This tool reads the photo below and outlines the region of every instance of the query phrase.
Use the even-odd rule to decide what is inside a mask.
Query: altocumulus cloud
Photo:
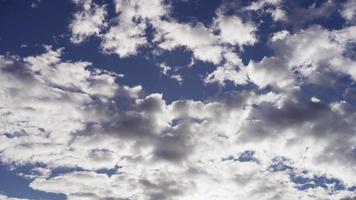
[[[214,85],[222,90],[226,87],[232,87],[224,93],[200,100],[182,98],[171,101],[166,100],[164,92],[150,93],[145,91],[145,85],[124,84],[122,80],[126,75],[113,72],[87,61],[66,59],[64,55],[67,49],[44,45],[42,52],[27,56],[5,54],[0,56],[0,162],[10,167],[32,166],[28,173],[20,174],[31,181],[28,187],[45,192],[65,194],[68,199],[109,200],[174,200],[293,199],[356,199],[356,113],[355,94],[356,66],[354,45],[356,41],[355,6],[352,0],[339,3],[332,1],[315,3],[306,8],[286,0],[261,0],[248,3],[237,1],[222,1],[214,12],[214,16],[209,23],[192,20],[188,22],[174,18],[173,12],[176,1],[116,0],[110,3],[96,2],[89,0],[75,0],[76,11],[68,24],[71,36],[67,39],[76,46],[96,38],[100,54],[115,55],[114,59],[125,59],[143,56],[142,52],[149,49],[155,57],[182,49],[191,56],[193,62],[185,70],[193,70],[195,61],[214,66],[211,71],[199,75],[201,84],[207,87]],[[343,21],[343,27],[336,29],[324,26],[317,21],[329,17],[325,10],[335,12]],[[243,58],[249,49],[262,44],[270,51],[260,59],[252,59],[245,63]],[[161,75],[170,75],[166,72],[175,68],[158,62],[156,70],[163,70]],[[268,19],[275,28],[268,34],[264,33],[263,21]],[[181,71],[174,71],[184,85],[184,77]],[[20,199],[0,194],[0,199]],[[308,11],[316,13],[303,16]]]

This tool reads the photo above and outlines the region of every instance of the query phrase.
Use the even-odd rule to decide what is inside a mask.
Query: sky
[[[237,200],[241,199],[262,200],[356,200],[356,1],[352,0],[76,0],[52,1],[48,0],[0,0],[0,200]]]

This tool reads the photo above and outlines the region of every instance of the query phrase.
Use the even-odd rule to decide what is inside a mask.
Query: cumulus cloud
[[[164,1],[116,0],[114,16],[107,29],[102,30],[106,15],[106,5],[100,6],[90,1],[76,1],[82,7],[71,22],[72,42],[81,42],[94,34],[102,39],[101,46],[104,52],[126,57],[138,54],[140,48],[147,46],[169,51],[181,47],[191,52],[195,59],[214,64],[215,68],[203,78],[206,84],[217,83],[223,87],[228,81],[237,86],[248,85],[247,89],[234,88],[226,94],[203,100],[180,99],[167,102],[161,93],[146,94],[142,85],[130,86],[117,84],[122,75],[100,69],[89,62],[64,60],[62,54],[66,49],[57,49],[47,46],[42,54],[24,57],[6,54],[0,57],[0,162],[15,168],[19,166],[29,166],[30,172],[21,174],[31,180],[30,187],[41,191],[65,194],[68,199],[129,199],[146,200],[225,199],[350,199],[355,198],[356,162],[355,152],[356,109],[353,102],[355,98],[353,84],[356,80],[355,60],[348,48],[356,41],[355,26],[346,26],[338,30],[331,30],[316,26],[294,31],[284,30],[271,34],[266,44],[272,50],[272,54],[259,60],[251,60],[247,63],[242,62],[243,48],[258,42],[258,28],[254,22],[241,18],[236,13],[228,14],[221,7],[211,25],[196,22],[184,23],[171,17],[169,6]],[[279,10],[282,1],[266,0],[249,4],[248,10],[256,11],[272,5]],[[164,62],[160,67],[163,74],[181,81],[180,75]],[[324,93],[338,89],[337,98],[330,98]],[[149,26],[153,29],[151,42],[146,32]],[[321,6],[320,10],[327,11],[331,4]],[[2,199],[12,199],[1,194]]]
[[[107,13],[105,6],[100,6],[94,3],[90,0],[76,0],[74,1],[81,10],[75,13],[72,21],[69,26],[72,33],[71,41],[74,43],[78,43],[82,42],[89,37],[95,35],[99,35],[101,30],[106,26],[105,18]]]
[[[160,17],[166,14],[166,8],[161,0],[154,0],[149,3],[141,0],[137,1],[117,0],[115,3],[115,8],[117,15],[114,25],[102,36],[103,41],[101,46],[104,52],[116,54],[121,57],[126,57],[137,54],[139,48],[149,44],[148,43],[146,33],[146,29],[149,22],[159,20]]]
[[[225,52],[224,56],[225,60],[225,63],[221,66],[217,67],[214,71],[207,75],[204,79],[205,83],[217,83],[221,85],[225,85],[226,81],[230,81],[234,83],[236,85],[244,85],[248,83],[248,78],[244,68],[243,69],[243,64],[240,58],[234,53],[230,51],[231,52]]]
[[[225,43],[242,47],[244,45],[253,45],[257,40],[254,33],[257,29],[253,23],[249,22],[243,22],[238,16],[225,16],[220,14],[214,21],[215,27],[206,27],[203,23],[189,24],[184,24],[173,21],[160,21],[155,24],[157,31],[155,41],[160,42],[159,47],[163,49],[170,50],[182,46],[192,51],[195,58],[199,60],[210,62],[218,65],[224,58],[224,53],[231,51],[226,49]],[[213,33],[218,29],[219,34]]]
[[[38,174],[32,177],[31,188],[43,191],[66,194],[69,199],[225,199],[243,198],[268,199],[304,198],[327,199],[352,197],[352,191],[347,189],[355,185],[355,164],[353,143],[356,139],[353,135],[355,115],[355,107],[345,102],[316,102],[304,97],[303,91],[296,89],[287,93],[270,92],[265,94],[257,94],[253,92],[242,92],[231,96],[227,99],[213,100],[206,102],[187,100],[181,100],[167,103],[160,94],[139,95],[141,87],[129,88],[115,83],[115,74],[88,68],[89,63],[84,62],[62,61],[60,50],[48,50],[43,54],[24,58],[3,56],[1,60],[2,101],[1,114],[6,121],[2,121],[1,152],[1,161],[7,163],[15,163],[16,165],[42,163],[43,169],[37,170]],[[305,190],[297,189],[307,184],[296,181],[298,179],[313,181],[313,177],[324,177],[328,180],[339,180],[346,189],[335,189],[332,181],[328,187],[309,187]],[[131,103],[124,108],[117,106],[123,97],[132,99]],[[59,174],[52,174],[51,171],[60,168],[73,169]],[[100,172],[101,169],[115,169],[112,174]],[[106,88],[113,88],[104,92],[97,84],[104,84]],[[64,76],[73,77],[70,81],[60,79]],[[43,116],[47,117],[48,123],[44,123]],[[64,70],[67,66],[71,66],[72,70]]]
[[[293,34],[289,34],[288,31],[281,31],[272,35],[269,44],[273,48],[275,56],[265,57],[260,61],[255,61],[251,60],[245,67],[239,59],[229,55],[225,56],[227,61],[223,67],[219,67],[206,78],[206,82],[218,82],[222,84],[226,81],[232,81],[239,86],[247,83],[246,79],[261,88],[268,86],[274,86],[278,88],[283,88],[310,83],[321,85],[325,83],[322,78],[331,72],[344,74],[355,80],[355,73],[354,69],[355,61],[349,54],[348,46],[355,42],[355,36],[354,32],[355,26],[347,27],[341,30],[329,31],[318,26],[314,26]]]
[[[352,31],[355,27],[349,27],[339,31],[328,31],[317,26],[316,26],[291,36],[281,40],[277,40],[274,45],[276,49],[276,53],[282,57],[289,57],[287,62],[285,64],[290,71],[295,71],[308,78],[309,80],[314,82],[318,80],[320,73],[326,73],[327,70],[343,73],[349,75],[353,80],[355,77],[352,66],[356,63],[346,55],[345,57],[345,52],[347,49],[347,45],[355,40],[355,36]]]
[[[137,49],[147,43],[146,39],[144,35],[144,26],[138,26],[130,24],[126,24],[120,23],[120,25],[116,27],[111,27],[108,33],[103,36],[103,40],[102,47],[105,52],[110,53],[114,53],[122,57],[126,57],[137,54]]]
[[[121,57],[126,57],[138,54],[137,50],[141,47],[147,45],[147,40],[145,31],[147,27],[147,22],[150,20],[155,20],[166,13],[166,9],[161,0],[156,0],[149,3],[146,1],[134,1],[120,0],[114,1],[115,6],[116,16],[110,21],[108,30],[102,30],[107,27],[107,22],[106,18],[107,14],[106,5],[100,6],[90,0],[86,0],[84,1],[75,1],[75,3],[81,7],[81,11],[74,13],[74,18],[69,26],[72,33],[72,42],[77,43],[83,42],[83,40],[90,36],[95,35],[101,38],[102,40],[101,46],[103,51],[110,54],[116,54]]]
[[[354,162],[351,145],[354,116],[349,114],[352,110],[336,103],[328,105],[301,99],[298,93],[288,96],[272,94],[257,96],[252,93],[234,97],[241,104],[231,107],[227,104],[216,102],[206,103],[182,100],[167,104],[158,93],[137,99],[128,111],[109,111],[110,101],[105,101],[101,104],[91,102],[91,95],[101,96],[103,94],[87,89],[86,81],[100,79],[100,75],[86,70],[82,63],[66,63],[60,60],[60,52],[49,50],[45,54],[26,58],[17,65],[9,58],[2,60],[2,78],[6,78],[8,84],[25,81],[32,91],[37,90],[36,97],[41,103],[33,104],[29,93],[27,97],[26,105],[14,104],[19,94],[26,95],[23,86],[14,94],[8,92],[13,86],[3,90],[4,95],[12,95],[12,101],[8,103],[4,114],[11,112],[6,119],[16,124],[10,129],[9,122],[2,138],[4,144],[1,155],[2,161],[24,163],[40,162],[52,167],[80,167],[87,170],[82,172],[73,172],[49,178],[43,177],[35,178],[31,184],[33,188],[49,192],[64,193],[71,199],[97,199],[118,198],[158,199],[175,198],[179,199],[200,198],[230,198],[234,196],[244,197],[253,196],[258,199],[297,197],[309,194],[296,189],[288,171],[274,172],[268,170],[273,162],[272,158],[278,156],[286,157],[296,169],[307,170],[311,173],[336,177],[348,185],[354,184],[353,169]],[[248,149],[255,151],[256,162],[241,163],[232,159],[227,160],[223,158],[236,155]],[[36,113],[48,113],[38,105],[47,107],[51,112],[49,119],[60,123],[61,127],[42,124],[40,118],[36,121]],[[59,70],[65,64],[79,70],[74,72],[76,82],[57,81],[59,76],[72,72]],[[119,173],[110,176],[92,171],[90,169],[111,168],[119,165]],[[70,97],[78,95],[84,97],[51,103],[63,93]],[[231,193],[236,188],[242,188],[241,183],[249,180],[248,189]],[[309,192],[322,198],[328,191],[310,190]],[[101,98],[112,98],[116,92],[106,94]],[[114,82],[107,82],[105,86],[118,87]],[[336,139],[338,134],[345,134],[345,140]],[[263,180],[272,180],[268,183],[261,185]],[[329,136],[320,140],[320,134]],[[279,189],[280,193],[269,192]],[[71,112],[65,109],[66,103]],[[57,70],[53,75],[50,70]],[[330,124],[326,129],[323,124]],[[312,111],[313,115],[305,111]],[[274,141],[279,141],[277,146]],[[338,169],[342,168],[342,174]],[[23,125],[19,123],[25,121]]]
[[[1,56],[1,68],[2,74],[0,79],[2,84],[1,93],[2,136],[1,139],[4,144],[1,148],[2,152],[2,159],[11,162],[22,164],[34,162],[44,162],[50,165],[77,166],[82,164],[75,162],[71,162],[71,157],[75,159],[75,152],[67,150],[67,144],[72,138],[72,133],[80,130],[93,121],[107,117],[100,114],[100,111],[104,112],[105,109],[110,109],[111,99],[118,95],[123,94],[137,93],[136,89],[125,87],[120,87],[115,84],[115,74],[96,69],[89,69],[90,62],[63,62],[60,58],[61,50],[52,50],[48,48],[46,52],[40,55],[23,58]],[[47,155],[53,155],[53,157],[48,159]],[[63,157],[69,158],[69,160],[64,159]]]
[[[220,31],[221,40],[224,42],[230,43],[230,44],[242,46],[243,45],[250,45],[254,44],[257,40],[254,34],[256,30],[256,26],[250,22],[243,22],[239,17],[233,16],[219,16],[216,21],[218,28]]]
[[[120,57],[125,57],[137,55],[140,48],[151,46],[170,51],[178,47],[184,47],[193,52],[194,57],[199,60],[218,64],[223,60],[224,43],[241,46],[246,45],[253,45],[257,40],[254,34],[256,27],[252,22],[243,22],[238,16],[225,16],[221,13],[215,20],[216,28],[206,26],[201,23],[181,23],[170,17],[169,4],[159,0],[148,3],[145,1],[135,1],[117,0],[115,3],[116,17],[112,19],[108,30],[99,35],[102,40],[101,46],[103,51],[110,54],[116,54]],[[105,13],[105,6],[99,7],[94,3],[87,1],[83,3],[84,11],[75,14],[75,18],[70,25],[73,33],[72,41],[77,42],[81,42],[85,37],[99,33],[101,29],[99,24],[104,23]],[[153,43],[147,38],[147,26],[153,27]],[[91,32],[81,31],[84,26],[92,25]],[[220,31],[219,35],[214,34],[215,29]],[[96,17],[99,13],[103,13],[100,17]]]
[[[355,22],[354,21],[356,14],[356,5],[355,1],[348,0],[350,1],[346,1],[346,2],[343,6],[343,8],[341,12],[342,16],[347,20],[351,22]]]
[[[175,22],[162,21],[157,24],[158,33],[157,31],[155,40],[160,42],[159,47],[163,49],[170,50],[182,46],[187,48],[192,51],[195,57],[200,60],[205,61],[211,62],[217,64],[221,61],[223,48],[217,44],[217,39],[213,34],[211,30],[204,26],[203,24],[199,23],[195,25],[186,24],[182,24]]]

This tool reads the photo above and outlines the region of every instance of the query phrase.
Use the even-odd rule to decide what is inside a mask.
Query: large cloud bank
[[[240,57],[245,48],[260,41],[256,34],[259,28],[257,23],[229,13],[224,5],[219,7],[211,24],[180,22],[170,17],[171,6],[163,1],[127,0],[115,0],[115,16],[108,24],[107,5],[98,5],[90,0],[76,0],[78,11],[69,25],[73,43],[85,42],[91,37],[101,37],[101,48],[104,53],[127,57],[139,54],[140,48],[148,47],[163,51],[169,51],[179,47],[185,48],[192,53],[193,59],[214,64],[215,70],[201,78],[204,84],[217,84],[222,87],[229,82],[236,86],[253,85],[253,89],[246,91],[238,90],[220,98],[211,98],[204,101],[178,100],[167,103],[159,93],[148,94],[144,92],[144,85],[130,86],[119,84],[118,80],[125,76],[93,67],[90,62],[65,60],[61,56],[66,49],[56,49],[47,45],[42,54],[25,57],[10,55],[0,55],[0,162],[15,166],[33,166],[30,172],[22,175],[32,180],[30,187],[42,191],[65,194],[68,199],[94,199],[171,200],[294,199],[354,199],[356,180],[356,113],[355,96],[356,64],[354,53],[350,47],[356,43],[356,29],[354,25],[354,3],[350,0],[339,11],[348,24],[340,30],[330,30],[316,24],[293,32],[282,30],[268,36],[267,43],[274,53],[259,60],[243,63]],[[291,23],[294,18],[285,16],[282,1],[265,0],[254,3],[238,12],[266,12],[276,22]],[[155,28],[152,41],[148,39],[145,32],[148,26]],[[53,173],[59,169],[66,169],[61,173]],[[1,199],[14,199],[1,195]]]

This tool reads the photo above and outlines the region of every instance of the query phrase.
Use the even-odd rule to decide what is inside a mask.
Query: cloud
[[[270,14],[274,21],[285,21],[287,20],[287,16],[286,11],[282,8],[283,2],[284,1],[278,0],[259,0],[261,1],[256,1],[251,3],[251,4],[244,8],[242,9],[249,11],[259,11],[259,12],[263,11]]]
[[[221,66],[217,67],[214,71],[207,75],[204,79],[205,83],[212,83],[216,82],[220,85],[225,85],[226,80],[227,81],[231,81],[236,85],[243,85],[247,84],[248,80],[247,74],[244,70],[242,61],[241,60],[235,53],[231,52],[225,52],[224,56],[225,60],[225,63]]]
[[[337,14],[341,6],[340,2],[331,0],[332,1],[326,1],[319,4],[320,5],[316,4],[315,3],[311,4],[307,7],[302,4],[298,4],[298,2],[292,1],[286,1],[286,6],[290,7],[289,8],[289,13],[287,16],[289,23],[295,27],[304,27],[304,26],[308,27],[308,24],[312,24],[315,23],[315,20],[322,20],[322,19],[326,20],[332,18],[330,17],[334,17],[333,14]]]
[[[238,16],[225,16],[221,14],[214,20],[215,27],[206,27],[203,23],[189,24],[190,23],[185,24],[176,22],[174,20],[170,21],[159,21],[154,24],[157,30],[155,37],[155,41],[159,42],[159,47],[166,50],[170,50],[182,46],[192,51],[195,58],[199,60],[210,62],[218,65],[224,58],[224,53],[229,51],[223,43],[228,43],[232,45],[237,45],[241,47],[244,45],[253,45],[257,40],[254,34],[256,28],[251,22],[243,22]],[[215,29],[221,32],[218,35],[214,33]]]
[[[220,84],[221,85],[225,85],[226,80],[227,81],[231,81],[236,85],[244,85],[247,83],[247,79],[245,74],[242,72],[237,70],[236,67],[228,64],[226,64],[226,65],[218,67],[216,70],[209,74],[208,75],[205,79],[205,83],[211,83],[216,82]]]
[[[242,45],[252,45],[257,41],[256,37],[254,33],[256,30],[256,26],[250,22],[243,22],[239,17],[235,16],[221,16],[220,14],[216,20],[217,26],[220,31],[220,37],[223,42],[225,42],[229,43],[233,45],[238,45],[242,48]]]
[[[100,32],[106,25],[105,19],[107,15],[106,6],[100,6],[94,3],[90,0],[75,0],[74,2],[80,7],[80,11],[75,13],[69,27],[72,33],[71,41],[74,43],[78,43],[82,42],[86,39],[91,36],[99,36]]]
[[[271,85],[282,88],[289,86],[291,86],[294,82],[294,77],[293,72],[286,70],[285,67],[286,61],[282,58],[277,58],[272,57],[268,58],[265,58],[259,62],[257,63],[253,61],[250,62],[246,70],[248,74],[249,80],[261,88],[263,88],[269,85]]]
[[[106,5],[99,6],[90,0],[86,0],[84,1],[74,1],[82,9],[74,14],[74,18],[71,22],[69,26],[72,33],[72,42],[77,43],[83,42],[87,37],[94,35],[100,37],[102,40],[101,47],[104,52],[110,54],[116,54],[121,57],[126,57],[136,55],[139,48],[148,44],[145,31],[147,27],[147,22],[150,20],[155,20],[166,13],[166,9],[161,0],[156,0],[149,3],[145,1],[132,1],[120,0],[114,1],[115,7],[115,16],[108,24],[106,20],[107,14]],[[102,30],[107,27],[109,29]]]
[[[103,52],[110,54],[116,54],[120,57],[127,57],[137,55],[140,48],[149,47],[158,48],[169,51],[179,47],[184,47],[193,52],[194,58],[203,61],[219,64],[223,59],[222,55],[225,50],[225,43],[242,46],[245,45],[253,45],[257,40],[254,33],[257,29],[252,22],[243,22],[238,16],[225,16],[221,14],[215,20],[216,28],[212,27],[208,27],[201,23],[181,23],[170,17],[170,5],[160,0],[156,0],[148,4],[143,1],[128,1],[116,0],[115,5],[116,15],[109,24],[108,29],[99,34],[100,30],[105,26],[104,20],[106,15],[105,12],[105,6],[100,7],[89,1],[77,3],[83,5],[84,11],[76,13],[70,27],[73,34],[72,40],[75,42],[80,42],[90,35],[98,35],[102,40],[101,45]],[[151,42],[147,35],[148,27],[152,28],[153,40]],[[86,29],[80,27],[92,26],[90,32]],[[219,36],[214,33],[215,29],[220,31]],[[179,79],[178,75],[174,76]]]
[[[31,187],[42,191],[66,194],[69,199],[222,199],[247,198],[266,199],[307,198],[311,195],[318,199],[346,198],[353,194],[348,189],[355,184],[354,169],[355,160],[353,150],[355,109],[347,102],[315,102],[303,97],[303,91],[297,89],[287,92],[279,91],[260,94],[252,92],[241,92],[224,99],[205,101],[180,100],[167,103],[160,94],[151,94],[144,96],[140,93],[141,87],[131,87],[118,85],[114,80],[117,75],[89,67],[89,62],[62,61],[61,51],[47,48],[46,52],[40,55],[23,58],[7,56],[1,57],[1,99],[2,103],[1,114],[6,121],[2,121],[1,150],[0,158],[3,163],[20,165],[41,163],[42,169],[31,175]],[[297,189],[301,185],[292,178],[296,176],[321,177],[333,178],[341,181],[346,189],[337,189],[316,187],[305,190]],[[252,160],[226,159],[227,158],[239,158],[245,152],[254,152]],[[126,107],[119,107],[121,97],[132,100]],[[99,171],[103,169],[115,169],[111,175]],[[60,168],[71,170],[56,174],[51,173]],[[104,92],[96,83],[112,89]],[[43,116],[47,117],[48,123],[44,123]],[[63,76],[73,78],[62,80]]]
[[[161,63],[159,66],[162,74],[167,76],[171,78],[172,79],[176,80],[180,84],[182,83],[183,79],[181,75],[176,73],[177,70],[173,67],[172,67],[165,63]]]
[[[185,184],[171,179],[171,175],[158,172],[151,172],[147,171],[148,174],[142,173],[142,178],[129,173],[113,175],[114,176],[109,177],[103,174],[98,174],[91,172],[76,172],[60,176],[49,180],[43,179],[37,179],[31,183],[31,187],[42,190],[57,193],[65,193],[69,199],[146,199],[150,200],[157,199],[175,199],[183,194],[190,187],[189,182]]]
[[[169,16],[170,6],[161,1],[117,0],[115,4],[115,15],[104,31],[101,26],[105,21],[105,6],[99,6],[90,1],[74,1],[82,7],[71,22],[81,29],[73,30],[72,42],[81,42],[92,35],[102,38],[101,46],[104,52],[124,57],[138,54],[141,47],[147,46],[169,51],[181,47],[192,52],[194,59],[212,63],[216,67],[203,78],[206,84],[217,83],[223,86],[228,82],[251,87],[234,88],[226,93],[203,100],[180,99],[168,103],[164,98],[164,94],[156,93],[146,94],[143,86],[120,85],[117,80],[124,76],[103,70],[89,62],[65,60],[61,55],[66,49],[57,49],[47,46],[42,54],[24,57],[13,55],[0,55],[0,161],[12,167],[29,166],[30,170],[21,174],[31,180],[30,187],[41,191],[65,194],[68,199],[141,199],[146,200],[175,199],[179,200],[196,199],[353,199],[356,184],[355,129],[356,108],[352,100],[354,96],[353,83],[356,79],[355,61],[348,50],[349,45],[355,42],[354,26],[346,26],[338,30],[329,30],[316,26],[294,31],[283,30],[270,35],[267,45],[273,50],[272,55],[244,64],[241,59],[243,47],[258,42],[257,27],[253,22],[234,14],[227,15],[222,8],[210,26],[199,22],[183,23]],[[280,2],[268,0],[251,4],[249,9],[256,10],[273,5],[278,9]],[[333,99],[323,93],[325,88],[339,91]],[[172,68],[161,64],[162,73],[173,77]],[[153,42],[146,36],[147,26],[152,26]]]
[[[147,42],[144,31],[145,27],[144,25],[138,26],[135,24],[128,23],[128,24],[121,23],[117,26],[109,28],[111,29],[103,36],[103,40],[102,47],[105,52],[110,54],[114,53],[121,57],[126,57],[137,54],[137,49],[142,46],[146,44]]]
[[[0,194],[0,199],[5,200],[25,200],[27,199],[20,198],[16,198],[5,196],[7,195]]]
[[[1,56],[1,104],[1,127],[2,131],[1,140],[4,144],[1,148],[3,161],[21,164],[36,162],[42,162],[52,166],[85,167],[85,162],[75,160],[81,151],[71,151],[67,149],[67,145],[73,138],[73,133],[83,129],[90,123],[105,119],[107,115],[102,113],[110,109],[112,99],[118,95],[124,94],[128,95],[137,93],[137,88],[121,87],[115,84],[116,74],[96,69],[89,69],[90,62],[63,62],[60,58],[61,51],[47,48],[47,52],[40,55],[23,58]],[[83,159],[90,161],[89,157]]]
[[[217,44],[217,38],[213,35],[212,31],[200,23],[195,25],[187,24],[182,24],[175,22],[161,21],[156,23],[157,31],[155,37],[155,41],[159,42],[159,47],[166,50],[172,50],[178,47],[185,47],[193,52],[195,58],[204,61],[211,62],[217,64],[221,61],[223,48]]]
[[[311,83],[319,85],[325,84],[323,79],[331,70],[335,74],[339,73],[344,74],[355,80],[354,61],[348,52],[348,46],[355,41],[355,35],[353,34],[354,26],[348,27],[343,29],[334,31],[330,31],[323,29],[319,26],[314,26],[291,35],[286,31],[278,32],[272,35],[269,44],[274,49],[274,55],[269,57],[265,57],[260,61],[250,61],[247,66],[244,66],[238,57],[229,52],[225,53],[226,63],[218,68],[207,76],[205,80],[208,83],[217,82],[224,86],[224,81],[231,81],[238,85],[244,85],[249,81],[261,88],[268,86],[273,86],[276,88],[284,88]]]
[[[346,2],[343,6],[343,8],[341,12],[342,16],[347,20],[353,23],[355,18],[356,12],[356,3],[354,1],[348,0],[350,1],[346,1]]]

